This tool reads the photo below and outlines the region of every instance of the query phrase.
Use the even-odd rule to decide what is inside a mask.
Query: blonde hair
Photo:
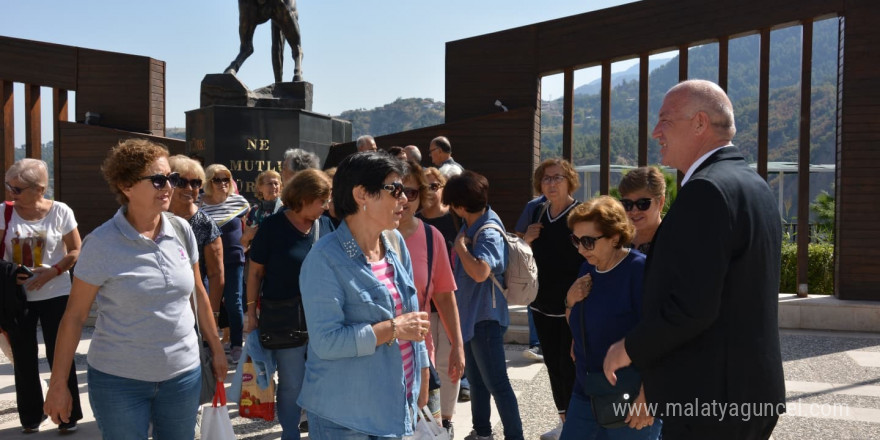
[[[205,184],[205,171],[197,160],[191,158],[184,155],[175,155],[168,158],[172,172],[176,172],[182,175],[189,174],[193,174],[197,176],[197,178],[203,181],[203,187]]]
[[[264,184],[266,179],[273,178],[279,179],[278,180],[281,185],[282,181],[281,175],[277,172],[273,170],[265,170],[259,174],[255,180],[255,184],[257,187],[257,191],[255,191],[255,197],[259,200],[263,200],[263,197],[259,187]]]
[[[204,189],[205,195],[212,196],[213,192],[213,182],[210,181],[219,173],[227,174],[232,181],[232,173],[228,168],[221,164],[211,164],[205,170],[207,183],[203,185]],[[234,186],[231,181],[227,189],[227,196],[234,194]]]
[[[5,174],[6,181],[16,178],[23,182],[34,186],[38,186],[44,189],[48,186],[48,168],[46,163],[42,160],[30,158],[23,158],[12,164]]]

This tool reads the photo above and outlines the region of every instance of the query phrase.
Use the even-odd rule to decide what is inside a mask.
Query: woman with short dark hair
[[[305,379],[298,403],[308,412],[310,438],[315,440],[395,438],[412,435],[419,407],[421,381],[427,380],[429,363],[424,341],[430,326],[427,313],[420,311],[409,254],[400,233],[396,231],[406,202],[402,180],[405,173],[402,162],[383,153],[361,152],[346,157],[340,164],[334,178],[332,196],[337,215],[343,220],[338,229],[315,244],[305,259],[300,274],[300,286],[309,329],[308,356]]]
[[[490,223],[504,231],[503,224],[498,216],[488,205],[488,180],[480,174],[468,170],[448,180],[443,195],[443,201],[464,222],[454,244],[454,250],[457,257],[454,271],[457,287],[456,296],[461,322],[462,337],[465,344],[465,370],[470,383],[471,408],[474,434],[476,439],[492,438],[490,396],[494,397],[504,428],[504,438],[516,440],[523,438],[522,425],[517,400],[507,375],[503,336],[509,325],[507,302],[502,292],[496,288],[493,278],[504,286],[504,275],[508,263],[509,253],[505,237],[500,230],[485,226]]]
[[[618,186],[621,202],[628,216],[636,230],[632,243],[632,247],[647,255],[650,251],[651,242],[662,220],[661,215],[666,199],[666,183],[663,173],[656,167],[640,167],[631,170],[624,175]]]

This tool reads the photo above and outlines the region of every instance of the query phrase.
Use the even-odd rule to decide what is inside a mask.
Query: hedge
[[[827,243],[810,243],[808,247],[808,294],[834,294],[834,245]],[[780,286],[780,292],[787,293],[797,293],[797,247],[795,243],[783,242],[782,249]]]

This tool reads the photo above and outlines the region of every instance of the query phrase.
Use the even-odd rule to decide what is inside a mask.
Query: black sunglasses
[[[578,237],[571,233],[570,238],[573,245],[576,249],[579,245],[584,247],[584,249],[589,250],[593,250],[597,241],[603,238],[607,238],[603,235],[596,237],[586,236]]]
[[[231,181],[231,179],[227,177],[222,178],[216,177],[215,177],[211,179],[212,182],[216,184],[220,184],[222,183],[229,184]]]
[[[403,192],[409,200],[414,200],[418,198],[420,194],[420,190],[415,188],[404,188]]]
[[[393,183],[382,185],[382,189],[389,192],[392,197],[396,199],[402,195],[404,191],[404,185],[400,182],[393,182]]]
[[[182,188],[189,187],[193,189],[197,189],[201,187],[203,183],[202,180],[197,178],[193,179],[186,179],[182,177],[178,179],[177,187]]]
[[[15,195],[20,195],[23,191],[32,187],[32,186],[23,188],[17,187],[11,185],[7,182],[5,182],[6,189]]]
[[[436,192],[441,188],[444,186],[439,183],[432,183],[428,185],[428,187],[432,192]]]
[[[634,207],[641,211],[645,211],[649,209],[652,202],[652,198],[641,198],[634,201],[632,200],[623,198],[619,200],[627,212],[632,211],[633,207]]]
[[[177,187],[180,180],[179,174],[175,172],[166,175],[162,174],[158,174],[140,177],[138,180],[150,180],[151,184],[156,190],[160,190],[165,188],[166,184],[170,184],[171,188]]]

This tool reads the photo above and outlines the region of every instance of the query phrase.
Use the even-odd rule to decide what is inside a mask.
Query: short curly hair
[[[567,218],[567,225],[572,231],[576,224],[584,222],[594,222],[603,235],[607,237],[619,234],[620,238],[615,247],[620,248],[631,243],[636,230],[627,216],[622,204],[615,198],[603,195],[585,202],[577,206],[570,211]]]
[[[284,186],[281,195],[281,200],[283,204],[294,212],[299,213],[304,206],[318,199],[325,200],[329,199],[331,195],[331,180],[323,171],[315,169],[307,169],[297,173],[288,184]]]
[[[265,170],[259,174],[255,180],[255,185],[257,188],[254,193],[256,198],[259,200],[263,200],[262,194],[259,188],[266,180],[272,178],[276,178],[283,186],[281,175],[277,171],[271,170]]]
[[[109,151],[108,155],[102,164],[101,171],[111,190],[116,196],[117,201],[122,205],[127,205],[129,201],[128,197],[122,192],[123,188],[129,188],[137,184],[147,168],[160,157],[168,157],[169,153],[165,146],[146,139],[132,138],[121,141]]]
[[[536,194],[542,194],[542,180],[547,169],[551,166],[557,166],[561,168],[563,177],[565,178],[568,183],[569,195],[571,194],[580,187],[579,179],[576,171],[570,162],[561,158],[551,158],[543,161],[535,170],[533,182],[533,188]]]

